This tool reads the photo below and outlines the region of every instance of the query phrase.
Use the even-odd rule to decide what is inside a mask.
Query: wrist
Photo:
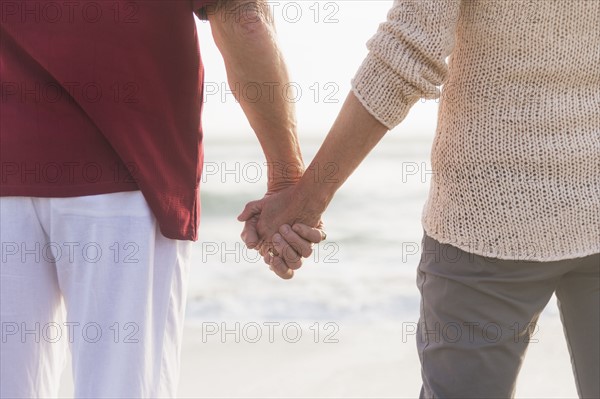
[[[316,181],[307,171],[302,178],[296,185],[294,190],[296,195],[304,205],[307,210],[320,214],[324,212],[335,194],[336,188],[333,184]]]
[[[267,186],[269,192],[275,192],[294,185],[299,182],[304,173],[304,165],[301,159],[293,162],[275,161],[267,161],[267,178],[268,176]]]

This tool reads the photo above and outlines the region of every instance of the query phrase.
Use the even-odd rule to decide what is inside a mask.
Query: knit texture
[[[581,257],[600,252],[600,0],[396,0],[387,20],[367,45],[370,52],[352,81],[353,92],[370,113],[391,130],[402,121],[413,104],[421,98],[441,98],[436,132],[431,155],[432,170],[431,187],[422,220],[426,233],[438,241],[483,256],[505,259],[551,261]]]

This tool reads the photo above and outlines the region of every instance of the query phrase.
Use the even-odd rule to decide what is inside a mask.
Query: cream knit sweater
[[[433,178],[422,221],[427,234],[437,240],[479,255],[505,259],[549,261],[581,257],[600,252],[600,0],[397,0],[384,23],[367,45],[370,52],[352,82],[353,91],[369,112],[390,129],[400,123],[418,98],[439,98],[438,86],[443,84],[436,135],[432,151]]]

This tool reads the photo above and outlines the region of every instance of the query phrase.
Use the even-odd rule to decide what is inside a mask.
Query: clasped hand
[[[248,248],[258,250],[267,265],[280,277],[284,279],[289,279],[293,277],[295,271],[301,267],[303,258],[311,256],[314,244],[318,244],[326,238],[321,221],[322,209],[311,209],[307,201],[298,191],[295,185],[274,193],[267,193],[262,199],[248,203],[242,213],[238,216],[238,220],[244,222],[244,226],[241,236]]]

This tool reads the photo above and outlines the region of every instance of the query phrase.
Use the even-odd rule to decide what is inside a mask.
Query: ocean
[[[314,255],[308,258],[292,280],[282,281],[270,271],[255,251],[246,249],[240,238],[242,224],[235,219],[248,201],[261,198],[266,189],[266,170],[264,158],[257,141],[251,135],[238,137],[205,137],[205,173],[201,184],[202,212],[199,242],[194,243],[187,313],[187,323],[217,322],[226,320],[247,321],[268,321],[283,320],[303,322],[401,323],[418,321],[419,295],[415,282],[417,266],[420,258],[420,244],[423,233],[420,220],[429,185],[429,157],[432,133],[400,135],[391,131],[338,192],[323,217],[329,239],[315,248]],[[322,139],[314,136],[301,140],[305,161],[309,164]],[[552,317],[559,317],[553,300],[546,311]]]

